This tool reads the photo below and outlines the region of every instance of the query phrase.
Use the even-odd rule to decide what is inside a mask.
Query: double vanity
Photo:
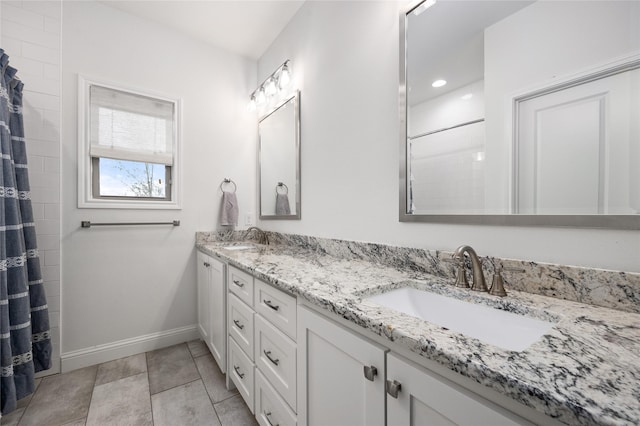
[[[640,315],[623,304],[615,309],[519,291],[508,280],[506,298],[454,286],[455,265],[444,262],[451,254],[368,244],[270,233],[271,245],[241,240],[234,234],[198,233],[199,330],[231,386],[235,385],[261,425],[334,425],[345,424],[387,425],[428,424],[637,424],[640,420]],[[591,282],[598,273],[612,293],[623,288],[631,300],[638,295],[640,276],[606,271],[578,272],[586,281],[569,280],[572,287],[585,285],[603,293],[603,285]],[[538,282],[544,282],[545,265],[528,264],[539,270]],[[529,279],[536,274],[528,269],[523,275]],[[565,278],[577,272],[567,270]]]

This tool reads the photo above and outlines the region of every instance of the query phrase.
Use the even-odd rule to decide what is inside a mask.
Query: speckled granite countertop
[[[515,291],[503,298],[461,290],[449,285],[452,280],[357,259],[346,260],[296,246],[286,245],[259,246],[248,250],[230,250],[223,248],[235,244],[227,242],[199,242],[198,248],[252,274],[258,278],[340,316],[390,341],[390,348],[399,345],[449,368],[539,411],[570,425],[640,425],[640,314],[632,313]],[[541,339],[522,352],[513,352],[490,345],[408,315],[362,300],[364,296],[407,285],[427,288],[432,292],[450,295],[543,319],[558,321],[557,325]]]

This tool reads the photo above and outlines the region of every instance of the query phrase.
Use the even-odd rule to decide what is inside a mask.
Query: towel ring
[[[277,186],[276,184],[276,190],[275,188],[276,194],[283,194],[287,195],[288,193],[288,189],[287,185],[282,182],[278,182]],[[285,192],[282,193],[278,192],[278,189],[284,187],[285,191]]]
[[[219,187],[222,192],[225,192],[223,188],[223,185],[226,184],[232,184],[233,186],[233,193],[235,193],[237,189],[237,187],[234,181],[228,178],[224,178]]]

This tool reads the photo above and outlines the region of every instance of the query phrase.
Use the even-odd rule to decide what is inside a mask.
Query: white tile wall
[[[60,156],[60,117],[61,111],[60,88],[60,42],[61,0],[37,1],[4,1],[0,3],[0,45],[10,57],[10,64],[18,70],[18,75],[24,83],[24,118],[30,177],[31,191],[42,270],[48,301],[53,344],[53,367],[41,376],[60,372]]]

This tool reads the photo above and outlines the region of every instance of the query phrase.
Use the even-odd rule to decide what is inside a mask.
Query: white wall
[[[256,133],[255,116],[246,112],[247,98],[256,82],[255,62],[204,44],[97,2],[64,2],[62,34],[63,102],[62,209],[63,333],[63,369],[101,360],[91,347],[104,344],[111,348],[131,345],[131,351],[139,341],[173,333],[180,338],[190,335],[196,322],[196,279],[195,232],[217,228],[221,193],[218,188],[223,178],[228,177],[236,181],[242,226],[245,212],[255,212],[256,173]],[[152,92],[178,97],[183,99],[182,154],[182,210],[146,210],[77,209],[77,82],[78,74]],[[166,221],[181,220],[181,227],[111,227],[80,229],[80,222]]]
[[[640,272],[640,231],[519,227],[471,226],[444,224],[399,223],[398,218],[399,133],[398,114],[398,83],[399,39],[397,2],[306,2],[292,21],[258,62],[258,80],[265,78],[287,57],[293,61],[295,83],[301,91],[302,161],[302,221],[264,221],[259,224],[265,229],[325,237],[361,240],[432,249],[453,250],[462,243],[472,244],[480,254],[537,261]]]
[[[407,124],[409,137],[414,137],[421,134],[454,126],[479,119],[484,119],[485,113],[484,81],[480,80],[437,97],[410,107]],[[462,99],[462,95],[473,95],[468,99]]]
[[[0,45],[10,57],[10,65],[18,70],[18,77],[24,82],[23,111],[32,201],[41,266],[49,311],[52,337],[52,368],[41,375],[53,374],[60,371],[60,168],[60,35],[61,1],[4,1],[0,3],[1,29]]]

